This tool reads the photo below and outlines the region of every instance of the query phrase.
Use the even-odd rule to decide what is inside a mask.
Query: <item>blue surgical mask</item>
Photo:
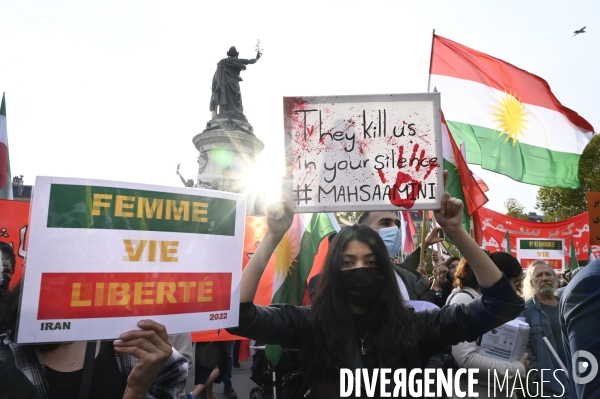
[[[378,230],[379,234],[384,242],[388,251],[389,256],[393,256],[397,254],[400,250],[401,244],[401,238],[399,228],[396,226],[391,226],[393,227],[382,228]]]

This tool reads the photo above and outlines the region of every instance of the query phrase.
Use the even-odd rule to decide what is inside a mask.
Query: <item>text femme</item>
[[[101,208],[106,208],[113,213],[115,217],[137,218],[175,220],[179,220],[197,222],[208,222],[207,216],[208,212],[208,203],[191,201],[179,201],[179,205],[175,199],[150,198],[120,195],[115,195],[113,205],[113,194],[108,194],[94,193],[93,197],[92,212],[92,216],[101,216]]]

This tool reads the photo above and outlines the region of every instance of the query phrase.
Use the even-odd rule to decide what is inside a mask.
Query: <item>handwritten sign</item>
[[[524,269],[528,268],[535,260],[542,260],[551,265],[555,272],[560,273],[564,270],[564,265],[565,247],[563,239],[548,239],[526,238],[517,238],[517,258]]]
[[[590,237],[590,244],[600,246],[600,192],[589,192],[585,194],[588,206],[589,223]]]
[[[36,181],[30,220],[27,257],[17,341],[21,343],[53,342],[117,338],[120,333],[137,328],[136,323],[142,319],[150,318],[167,326],[170,333],[180,333],[236,326],[238,321],[239,283],[241,272],[245,209],[245,198],[240,195],[209,190],[152,186],[130,183],[44,177],[39,177]]]
[[[284,97],[285,138],[287,178],[284,184],[284,195],[293,205],[296,212],[303,212],[416,209],[439,209],[443,190],[440,103],[439,93],[358,96]]]

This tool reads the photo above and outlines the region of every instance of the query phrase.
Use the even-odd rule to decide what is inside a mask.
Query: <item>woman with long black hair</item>
[[[435,212],[436,220],[463,255],[472,260],[473,268],[482,289],[482,297],[466,305],[449,306],[439,309],[417,312],[404,306],[387,250],[378,233],[366,226],[349,226],[342,229],[331,242],[318,284],[312,307],[285,305],[257,306],[252,303],[260,278],[271,255],[291,224],[293,215],[289,204],[281,204],[268,210],[267,215],[268,231],[259,248],[243,272],[240,290],[240,323],[238,328],[229,331],[261,342],[299,349],[302,355],[305,391],[310,391],[310,398],[336,398],[340,396],[340,368],[359,369],[392,368],[424,368],[430,355],[442,352],[447,346],[466,340],[471,340],[495,327],[515,318],[523,308],[523,303],[494,264],[465,231],[461,223],[463,206],[461,201],[444,194],[441,201],[441,210]]]

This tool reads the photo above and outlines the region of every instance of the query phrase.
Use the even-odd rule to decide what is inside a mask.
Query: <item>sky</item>
[[[600,56],[600,2],[594,1],[383,1],[195,1],[63,1],[0,0],[0,92],[6,92],[10,161],[13,176],[24,175],[25,184],[33,184],[37,175],[115,180],[169,186],[181,186],[176,170],[178,163],[185,179],[198,177],[197,151],[191,139],[203,131],[210,118],[209,105],[212,79],[217,63],[234,44],[242,58],[254,58],[257,39],[264,56],[242,73],[242,94],[245,114],[265,148],[257,160],[258,170],[250,178],[258,188],[268,190],[270,201],[278,198],[278,182],[284,171],[283,116],[282,96],[303,96],[406,93],[426,92],[433,28],[437,34],[506,61],[546,79],[561,103],[577,112],[600,130],[598,107]],[[471,167],[490,186],[488,207],[504,213],[504,201],[510,197],[518,199],[528,212],[534,210],[537,187],[514,182],[510,178]],[[586,33],[572,37],[574,31],[586,25]]]

